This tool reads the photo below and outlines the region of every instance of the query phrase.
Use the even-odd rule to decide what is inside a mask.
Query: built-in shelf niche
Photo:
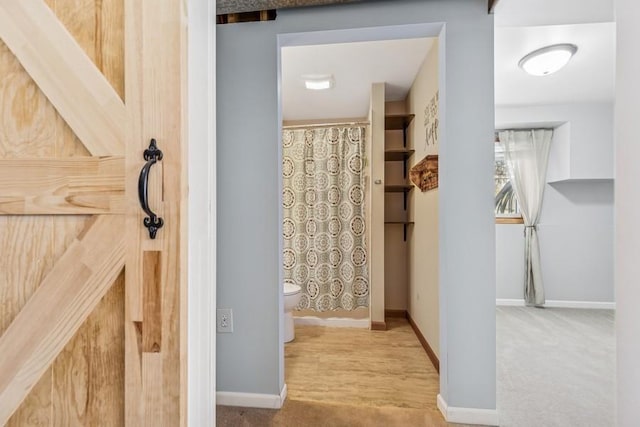
[[[408,193],[413,190],[414,186],[407,181],[408,177],[408,160],[416,151],[407,147],[407,131],[408,127],[414,118],[415,114],[390,114],[385,116],[385,131],[402,131],[402,138],[403,146],[400,148],[389,148],[385,149],[385,162],[403,162],[403,177],[404,183],[399,183],[385,184],[385,193],[402,193],[404,219],[393,218],[389,220],[385,219],[385,224],[395,224],[403,225],[403,234],[405,242],[407,237],[407,226],[414,223],[408,220],[407,204],[408,202]]]

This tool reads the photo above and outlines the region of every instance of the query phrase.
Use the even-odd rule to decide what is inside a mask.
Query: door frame
[[[188,62],[188,86],[187,95],[189,144],[188,161],[188,273],[186,338],[188,351],[187,362],[187,397],[187,426],[215,426],[215,389],[216,347],[215,322],[216,294],[216,104],[215,97],[216,67],[215,48],[216,3],[209,0],[188,0],[188,44],[187,48]]]
[[[276,57],[277,65],[278,135],[276,140],[280,141],[283,129],[282,82],[282,49],[288,47],[344,43],[367,42],[428,37],[438,38],[439,58],[438,72],[440,76],[439,89],[441,105],[445,105],[447,95],[445,82],[446,70],[445,65],[446,39],[446,25],[442,22],[425,22],[420,23],[351,28],[287,33],[281,33],[277,34]],[[283,254],[284,242],[282,226],[283,220],[282,191],[283,191],[282,162],[278,160],[278,189],[280,196],[279,210],[278,241],[279,262],[278,266],[280,291],[278,307],[279,319],[279,374],[280,388],[285,387],[284,338],[284,281]],[[447,321],[444,311],[446,290],[439,281],[438,285],[439,293],[439,332],[440,360],[446,359],[447,349],[446,339]],[[374,285],[371,273],[371,266],[369,266],[369,283],[370,289],[369,312],[369,320],[371,320],[372,301],[371,294],[385,289]],[[446,122],[446,110],[441,106],[440,113],[440,123],[443,129]],[[446,389],[446,375],[440,375],[440,390]],[[278,144],[278,159],[282,159],[282,145]],[[446,139],[446,135],[440,134],[440,145]],[[366,197],[371,197],[372,190],[370,185]],[[438,247],[439,254],[443,250],[441,240]],[[372,242],[370,240],[368,251],[370,251]]]

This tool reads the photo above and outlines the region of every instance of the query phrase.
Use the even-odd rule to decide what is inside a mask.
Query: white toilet
[[[284,322],[285,334],[284,341],[289,342],[293,340],[295,336],[293,315],[292,312],[299,302],[301,297],[300,292],[301,286],[290,283],[284,283],[284,307],[285,313]]]

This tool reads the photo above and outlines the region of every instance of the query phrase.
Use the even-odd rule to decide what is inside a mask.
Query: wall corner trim
[[[273,394],[244,393],[240,392],[225,392],[221,391],[216,393],[216,405],[258,408],[275,409],[280,409],[287,397],[287,386],[285,383],[279,395]]]
[[[582,301],[551,300],[547,300],[543,306],[550,308],[569,308],[592,309],[608,309],[615,310],[616,306],[615,302]],[[524,299],[496,299],[496,306],[525,306]]]
[[[498,426],[498,414],[497,410],[493,409],[466,408],[462,407],[454,407],[448,406],[442,395],[438,394],[437,399],[437,406],[447,422],[456,423],[461,423],[479,425]]]

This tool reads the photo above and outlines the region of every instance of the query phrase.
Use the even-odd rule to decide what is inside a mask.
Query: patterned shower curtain
[[[310,309],[318,311],[326,311],[339,309],[352,310],[358,307],[368,307],[369,289],[365,232],[363,159],[364,155],[364,127],[327,127],[323,128],[283,130],[283,227],[284,247],[283,256],[285,281],[300,285],[302,296],[298,309]]]

